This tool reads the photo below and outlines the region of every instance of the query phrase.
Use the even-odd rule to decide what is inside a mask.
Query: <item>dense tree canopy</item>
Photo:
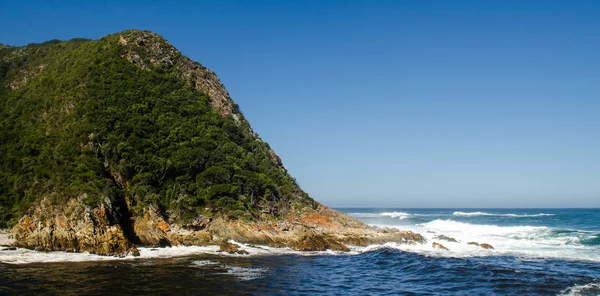
[[[304,193],[290,176],[269,157],[268,145],[251,133],[247,122],[224,116],[212,108],[206,95],[196,90],[172,70],[140,68],[124,58],[123,47],[118,44],[116,34],[94,41],[79,39],[63,42],[54,40],[22,47],[0,47],[0,219],[0,227],[14,224],[36,199],[47,197],[58,203],[83,195],[90,207],[111,200],[113,205],[125,198],[132,201],[132,210],[150,205],[163,214],[187,219],[202,215],[226,215],[234,218],[255,219],[268,217],[275,218],[295,207],[315,206],[315,202]]]

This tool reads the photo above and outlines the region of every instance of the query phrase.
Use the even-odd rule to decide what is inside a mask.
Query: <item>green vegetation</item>
[[[211,107],[207,96],[195,90],[171,69],[144,70],[125,59],[124,47],[118,43],[119,35],[111,35],[96,41],[79,39],[63,42],[54,40],[22,47],[0,47],[0,208],[0,227],[11,226],[38,198],[47,197],[59,204],[84,194],[86,203],[93,207],[103,202],[119,206],[126,197],[131,203],[133,212],[152,205],[163,215],[185,220],[201,215],[226,215],[231,218],[250,219],[276,219],[296,207],[315,206],[315,202],[302,191],[291,177],[269,157],[268,146],[251,134],[247,120],[236,121],[230,116],[223,116]]]

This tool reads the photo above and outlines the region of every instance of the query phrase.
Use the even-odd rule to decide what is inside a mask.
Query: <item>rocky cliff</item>
[[[0,148],[4,151],[0,161],[0,227],[11,226],[15,246],[45,250],[85,251],[107,255],[137,254],[136,245],[158,246],[218,244],[231,239],[241,242],[293,248],[299,250],[347,250],[347,245],[364,245],[389,241],[412,243],[424,241],[420,235],[408,232],[371,228],[351,217],[328,208],[311,199],[287,172],[280,158],[252,129],[215,74],[200,64],[186,57],[159,35],[148,31],[129,30],[94,40],[52,41],[20,47],[0,46],[0,115],[2,123]]]

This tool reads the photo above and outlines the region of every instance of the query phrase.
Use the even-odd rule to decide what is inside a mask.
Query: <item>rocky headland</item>
[[[421,235],[408,231],[371,227],[346,214],[331,209],[310,198],[288,173],[279,157],[253,130],[214,72],[184,56],[161,36],[149,31],[128,30],[93,40],[52,41],[20,47],[3,46],[0,50],[0,114],[6,127],[1,131],[3,156],[0,165],[0,227],[12,227],[10,233],[0,233],[0,244],[45,251],[87,252],[114,256],[139,255],[138,246],[165,247],[179,245],[220,245],[223,252],[244,254],[228,240],[251,244],[290,248],[303,251],[349,250],[349,246],[364,246],[389,242],[412,244],[426,242]]]

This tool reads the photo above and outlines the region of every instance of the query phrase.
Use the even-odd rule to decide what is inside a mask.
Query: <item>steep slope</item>
[[[320,241],[320,248],[344,248],[341,242],[366,244],[376,231],[348,216],[323,207],[308,196],[287,172],[278,156],[252,129],[215,74],[201,65],[188,59],[161,37],[151,32],[131,30],[107,36],[98,40],[75,39],[64,42],[55,40],[23,47],[0,46],[0,147],[3,152],[0,162],[0,227],[12,225],[17,246],[49,250],[68,250],[120,255],[137,252],[134,245],[206,244],[229,239],[314,250],[312,242]],[[401,240],[407,237],[387,234],[377,233],[377,240]]]

